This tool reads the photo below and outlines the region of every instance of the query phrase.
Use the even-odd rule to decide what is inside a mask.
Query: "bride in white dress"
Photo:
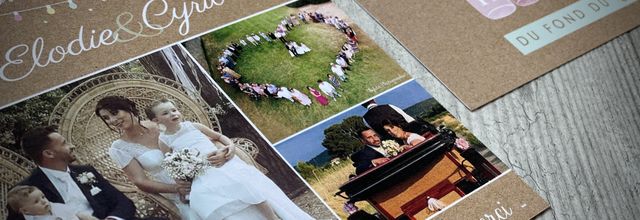
[[[216,168],[212,167],[207,169],[205,173],[195,178],[189,196],[191,208],[205,219],[223,219],[227,220],[264,219],[301,220],[313,219],[288,198],[284,192],[270,179],[254,167],[247,164],[237,157],[233,157],[221,167]],[[150,109],[146,110],[147,114],[153,121],[165,126],[166,130],[160,136],[161,144],[165,144],[175,152],[187,148],[197,150],[202,155],[207,155],[217,151],[224,155],[228,147],[233,146],[233,142],[225,136],[201,124],[186,121],[182,121],[181,114],[170,100],[164,99],[153,103]],[[211,139],[221,142],[224,146],[216,147]]]
[[[180,194],[185,195],[189,187],[188,183],[177,184],[167,173],[161,166],[162,161],[164,157],[164,152],[159,148],[158,141],[159,132],[157,127],[154,123],[147,121],[139,121],[138,116],[139,114],[134,103],[123,97],[108,96],[99,101],[96,107],[96,113],[105,123],[111,129],[121,132],[121,137],[112,143],[109,154],[115,164],[123,170],[130,181],[143,191],[151,193],[159,193],[168,199],[174,202],[180,212],[181,218],[187,220],[200,220],[197,214],[186,204],[181,201]],[[151,178],[146,175],[145,172],[149,174]]]
[[[424,141],[426,140],[426,138],[418,134],[406,131],[397,123],[394,123],[388,120],[383,123],[383,127],[388,134],[395,138],[398,138],[403,140],[403,149],[407,149],[418,145]]]
[[[113,142],[109,151],[109,153],[112,159],[120,168],[124,169],[132,163],[137,163],[151,176],[153,180],[146,180],[171,185],[177,184],[166,172],[161,166],[162,161],[164,157],[164,153],[158,149],[149,148],[139,144],[128,142],[120,139]],[[156,191],[174,203],[180,211],[181,218],[192,220],[200,219],[194,211],[190,208],[188,204],[181,202],[179,195],[177,193],[163,193]],[[139,181],[136,185],[144,191],[153,192],[153,190],[144,190]]]
[[[227,175],[250,186],[263,187],[269,187],[256,191],[244,190],[250,194],[238,194],[241,188],[235,184],[227,184],[225,188],[218,187],[223,183],[220,178],[196,178],[193,183],[176,183],[160,165],[164,157],[164,153],[170,151],[159,143],[159,129],[155,123],[147,121],[140,121],[139,114],[134,102],[126,98],[117,96],[109,96],[100,100],[96,107],[95,112],[109,128],[120,133],[122,137],[112,143],[109,153],[114,162],[123,170],[131,182],[143,191],[153,193],[159,193],[172,200],[180,210],[181,218],[190,220],[213,219],[231,220],[274,219],[269,216],[265,216],[263,211],[255,204],[267,201],[281,220],[295,220],[314,219],[297,207],[286,196],[279,188],[273,190],[273,186],[277,187],[271,180],[255,169],[247,170],[238,164],[248,166],[247,164],[234,157],[225,165],[226,160],[233,154],[233,148],[226,153],[213,152],[208,159],[216,168],[222,165],[228,170]],[[217,197],[224,194],[236,196],[241,195],[240,199],[224,204],[224,198]],[[211,168],[202,177],[208,176],[209,173],[220,173],[223,169]],[[190,206],[180,201],[189,193],[191,202]],[[258,172],[265,179],[256,178],[254,171]],[[209,212],[204,219],[199,216],[204,212]],[[153,178],[148,178],[145,174],[146,170]],[[248,177],[251,182],[247,182]]]

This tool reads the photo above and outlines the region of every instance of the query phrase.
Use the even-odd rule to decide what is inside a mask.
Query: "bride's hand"
[[[176,190],[178,194],[183,195],[187,195],[189,194],[191,189],[191,184],[193,183],[189,182],[180,180],[175,180],[176,184]]]
[[[221,151],[223,150],[218,150],[213,152],[208,155],[207,159],[210,163],[212,165],[216,167],[219,167],[225,164],[226,162],[225,153]]]
[[[182,194],[178,194],[179,196],[180,201],[185,204],[188,204],[189,202],[190,201],[186,198],[187,196]]]
[[[227,148],[225,149],[227,149],[225,154],[224,155],[226,160],[228,160],[232,159],[235,154],[236,150],[235,144],[231,144],[226,146]]]

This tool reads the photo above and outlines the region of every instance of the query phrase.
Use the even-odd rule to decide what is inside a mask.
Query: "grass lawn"
[[[292,58],[280,40],[268,43],[263,40],[262,46],[245,46],[235,69],[242,77],[241,82],[271,83],[297,89],[307,94],[314,102],[311,107],[305,107],[297,103],[292,103],[285,99],[264,98],[258,101],[250,99],[247,95],[225,84],[216,72],[213,77],[223,89],[270,141],[274,143],[335,114],[360,103],[410,78],[390,57],[369,38],[362,34],[358,34],[360,51],[355,55],[355,63],[351,66],[352,71],[347,72],[349,80],[342,83],[342,97],[335,101],[331,100],[328,106],[320,106],[305,87],[312,86],[317,89],[317,79],[326,80],[326,75],[331,73],[329,63],[334,62],[335,58],[346,39],[343,33],[331,26],[319,23],[311,23],[298,26],[288,33],[286,39],[306,44],[313,51],[298,57]],[[210,64],[216,64],[221,50],[231,41],[236,42],[247,34],[273,31],[285,15],[297,13],[296,9],[281,7],[241,22],[231,25],[202,37]],[[360,29],[351,24],[356,33],[363,33]]]
[[[334,196],[335,193],[339,191],[339,187],[344,183],[348,181],[348,175],[355,173],[355,168],[351,165],[352,161],[348,159],[341,161],[340,165],[333,166],[317,173],[315,178],[306,179],[307,181],[316,192],[327,204],[331,208],[336,212],[341,219],[347,219],[348,215],[343,210],[343,206],[347,200],[338,196]],[[357,207],[372,214],[376,213],[376,211],[367,201],[361,201],[356,203]]]

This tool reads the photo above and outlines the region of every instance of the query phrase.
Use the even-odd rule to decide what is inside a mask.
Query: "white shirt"
[[[338,66],[340,65],[335,64],[334,65],[333,64],[331,68],[332,72],[334,72],[336,74],[341,76],[344,75],[344,71],[343,71],[342,67]]]
[[[366,146],[378,152],[386,157],[388,157],[389,156],[385,150],[380,146],[376,147],[374,146],[368,145]]]
[[[334,93],[335,89],[332,85],[325,81],[324,81],[320,83],[319,82],[319,87],[325,94],[330,96]]]
[[[415,133],[410,133],[410,135],[405,141],[404,139],[405,144],[412,145],[411,143],[416,140],[419,140],[421,142],[427,139],[422,136]]]
[[[283,87],[277,92],[277,96],[280,98],[285,98],[290,100],[293,101],[292,99],[292,95],[289,90],[285,87]]]
[[[92,215],[93,211],[87,199],[84,195],[79,187],[72,178],[69,172],[70,172],[68,167],[66,172],[46,168],[42,167],[39,167],[51,182],[62,197],[64,201],[65,205],[75,210],[75,213],[81,213],[89,215]]]

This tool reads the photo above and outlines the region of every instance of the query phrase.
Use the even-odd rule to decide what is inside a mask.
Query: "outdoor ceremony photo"
[[[198,39],[201,46],[187,47],[191,52],[201,54],[206,58],[205,67],[220,87],[261,131],[272,144],[281,140],[394,86],[410,79],[409,75],[390,57],[367,36],[335,5],[329,1],[298,1],[254,16],[208,33]]]
[[[494,155],[468,130],[415,81],[409,81],[349,109],[344,112],[281,142],[275,147],[342,219],[424,219],[436,213],[485,184],[507,170],[507,166]]]
[[[3,177],[1,181],[0,216],[4,219],[185,219],[191,220],[212,219],[335,219],[334,214],[269,144],[222,92],[218,90],[210,76],[204,72],[183,46],[174,45],[49,91],[0,110],[0,163]]]

